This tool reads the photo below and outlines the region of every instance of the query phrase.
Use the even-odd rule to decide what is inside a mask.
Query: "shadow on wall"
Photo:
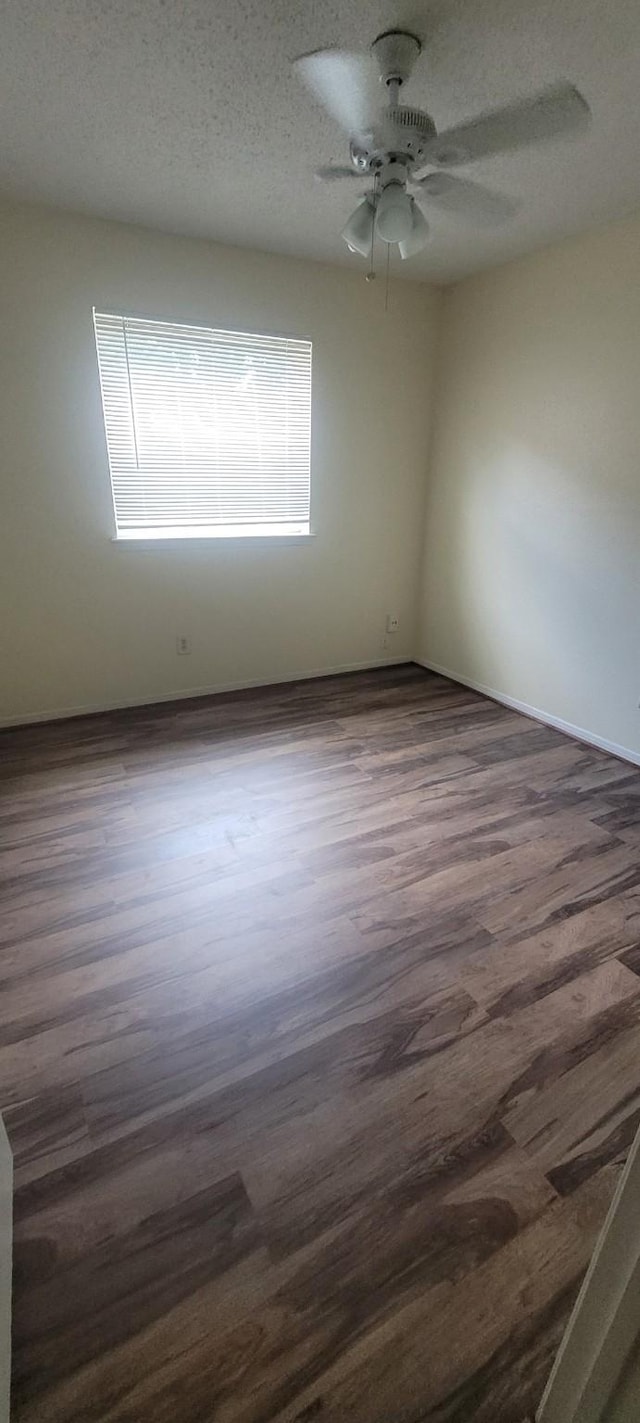
[[[457,479],[436,511],[441,577],[447,592],[447,605],[439,610],[439,621],[446,625],[451,669],[504,693],[539,703],[536,689],[545,686],[544,708],[565,716],[572,689],[594,665],[605,676],[610,645],[621,630],[612,629],[608,604],[593,605],[593,585],[606,585],[611,599],[628,598],[629,569],[637,566],[638,529],[626,522],[616,501],[607,498],[607,487],[601,480],[584,482],[584,470],[556,463],[549,454],[536,452],[519,440],[505,440],[501,454],[477,450],[458,466]]]

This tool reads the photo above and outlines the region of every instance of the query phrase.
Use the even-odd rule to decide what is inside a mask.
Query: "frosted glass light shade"
[[[351,250],[367,256],[371,247],[374,223],[374,207],[369,199],[365,198],[351,215],[342,231],[341,235]]]
[[[387,185],[383,190],[378,201],[376,215],[376,231],[380,238],[387,243],[406,241],[409,237],[412,229],[412,200],[399,183],[394,182]]]
[[[399,249],[401,258],[406,260],[421,251],[427,243],[429,235],[429,226],[420,208],[412,197],[411,199],[412,213],[412,224],[411,231],[408,237],[399,243]]]

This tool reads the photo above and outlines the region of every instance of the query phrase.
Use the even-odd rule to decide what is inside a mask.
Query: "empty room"
[[[0,17],[0,584],[0,1423],[551,1423],[640,1418],[640,311],[640,11],[633,0],[351,0],[343,6],[221,0],[20,0]]]

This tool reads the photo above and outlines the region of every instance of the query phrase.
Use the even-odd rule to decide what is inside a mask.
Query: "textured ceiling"
[[[593,111],[590,133],[458,170],[519,201],[518,215],[496,231],[433,214],[429,249],[403,267],[402,275],[445,282],[640,207],[640,5],[637,0],[318,0],[66,0],[3,0],[0,23],[0,190],[13,195],[235,244],[360,265],[337,236],[361,191],[357,183],[321,187],[312,176],[317,165],[347,159],[347,144],[338,128],[303,90],[290,67],[290,58],[309,49],[336,45],[362,49],[385,27],[405,25],[422,38],[425,52],[403,97],[431,111],[439,129],[564,78],[581,88]]]

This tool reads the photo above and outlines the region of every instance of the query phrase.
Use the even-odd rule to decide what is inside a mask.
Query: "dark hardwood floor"
[[[640,772],[433,675],[408,667],[22,729],[2,734],[0,1100],[15,1155],[14,1419],[18,1423],[437,1423],[517,1423],[534,1410],[640,1114]]]

